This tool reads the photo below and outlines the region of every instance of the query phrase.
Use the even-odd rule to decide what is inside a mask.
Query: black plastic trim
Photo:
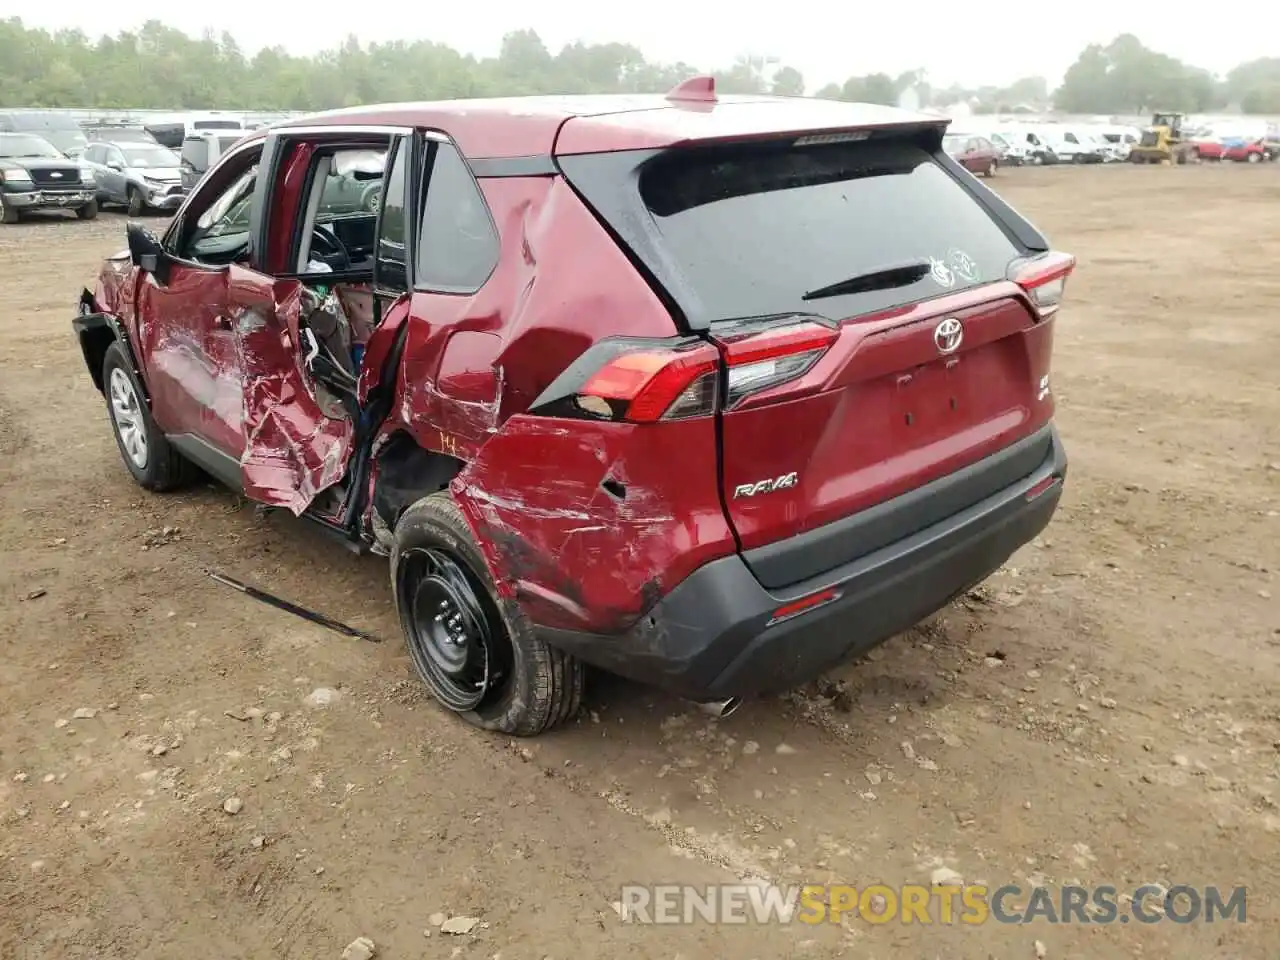
[[[503,178],[557,176],[561,172],[551,155],[532,155],[516,157],[476,158],[467,160],[475,178]]]
[[[957,161],[940,148],[933,152],[934,160],[986,210],[1014,243],[1022,247],[1030,254],[1046,252],[1051,249],[1050,242],[1044,234],[996,193],[967,170]]]
[[[243,479],[241,465],[236,458],[216,448],[204,439],[195,435],[186,433],[167,435],[166,439],[180,453],[219,482],[238,493],[243,493]]]
[[[959,470],[879,504],[808,531],[742,553],[747,566],[767,589],[780,589],[796,584],[902,539],[980,501],[1033,472],[1052,451],[1052,428],[1047,426],[1032,435]]]
[[[269,246],[270,217],[267,209],[274,194],[283,155],[277,134],[270,134],[265,138],[259,160],[253,200],[250,205],[248,263],[250,269],[266,273],[262,259]]]
[[[102,369],[94,369],[86,339],[103,330],[109,332],[113,340],[122,346],[134,375],[144,394],[143,399],[149,406],[151,401],[148,388],[136,355],[123,324],[115,315],[99,312],[82,312],[73,318],[72,324],[88,370],[95,385],[100,392],[104,392],[105,386],[102,381]],[[93,295],[88,289],[83,289],[79,303],[92,309],[95,305]]]

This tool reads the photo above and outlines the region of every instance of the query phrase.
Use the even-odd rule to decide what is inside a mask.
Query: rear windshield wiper
[[[878,268],[856,276],[805,292],[801,299],[805,301],[899,287],[908,285],[920,279],[930,271],[931,265],[926,258]]]

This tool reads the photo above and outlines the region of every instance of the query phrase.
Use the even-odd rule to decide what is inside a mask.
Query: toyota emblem
[[[959,318],[951,317],[943,320],[935,327],[933,335],[935,344],[940,353],[947,354],[953,353],[960,347],[963,337],[963,327]]]

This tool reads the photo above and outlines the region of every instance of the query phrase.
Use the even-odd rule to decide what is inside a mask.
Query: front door
[[[235,346],[240,364],[239,399],[243,437],[240,459],[242,487],[248,497],[302,514],[322,492],[341,484],[347,472],[355,431],[359,363],[341,301],[349,287],[366,288],[372,279],[378,212],[354,208],[339,184],[347,179],[365,189],[380,188],[387,157],[387,138],[357,146],[350,134],[337,129],[330,137],[291,138],[279,133],[268,143],[279,160],[277,186],[268,202],[271,236],[292,241],[274,245],[263,254],[265,274],[237,264],[230,268],[229,289]],[[315,511],[334,521],[345,491],[339,490]]]
[[[240,362],[232,331],[235,312],[231,267],[248,258],[250,222],[256,179],[258,150],[248,149],[195,194],[165,238],[166,264],[163,279],[144,273],[138,286],[138,310],[142,360],[153,396],[156,420],[165,432],[199,441],[234,465],[244,446],[241,418]]]

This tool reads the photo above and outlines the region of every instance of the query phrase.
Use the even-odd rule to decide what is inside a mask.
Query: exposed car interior
[[[317,402],[328,416],[353,418],[358,414],[357,387],[363,348],[373,330],[375,313],[373,290],[375,251],[384,176],[390,145],[389,139],[380,143],[317,146],[309,157],[296,214],[288,271],[279,275],[299,280],[305,289],[298,316],[300,361],[307,371]],[[214,267],[247,262],[250,250],[251,217],[260,168],[256,157],[199,215],[180,241],[179,257]],[[401,238],[403,226],[387,233]],[[395,209],[403,216],[403,201]],[[405,248],[399,243],[401,261]]]

